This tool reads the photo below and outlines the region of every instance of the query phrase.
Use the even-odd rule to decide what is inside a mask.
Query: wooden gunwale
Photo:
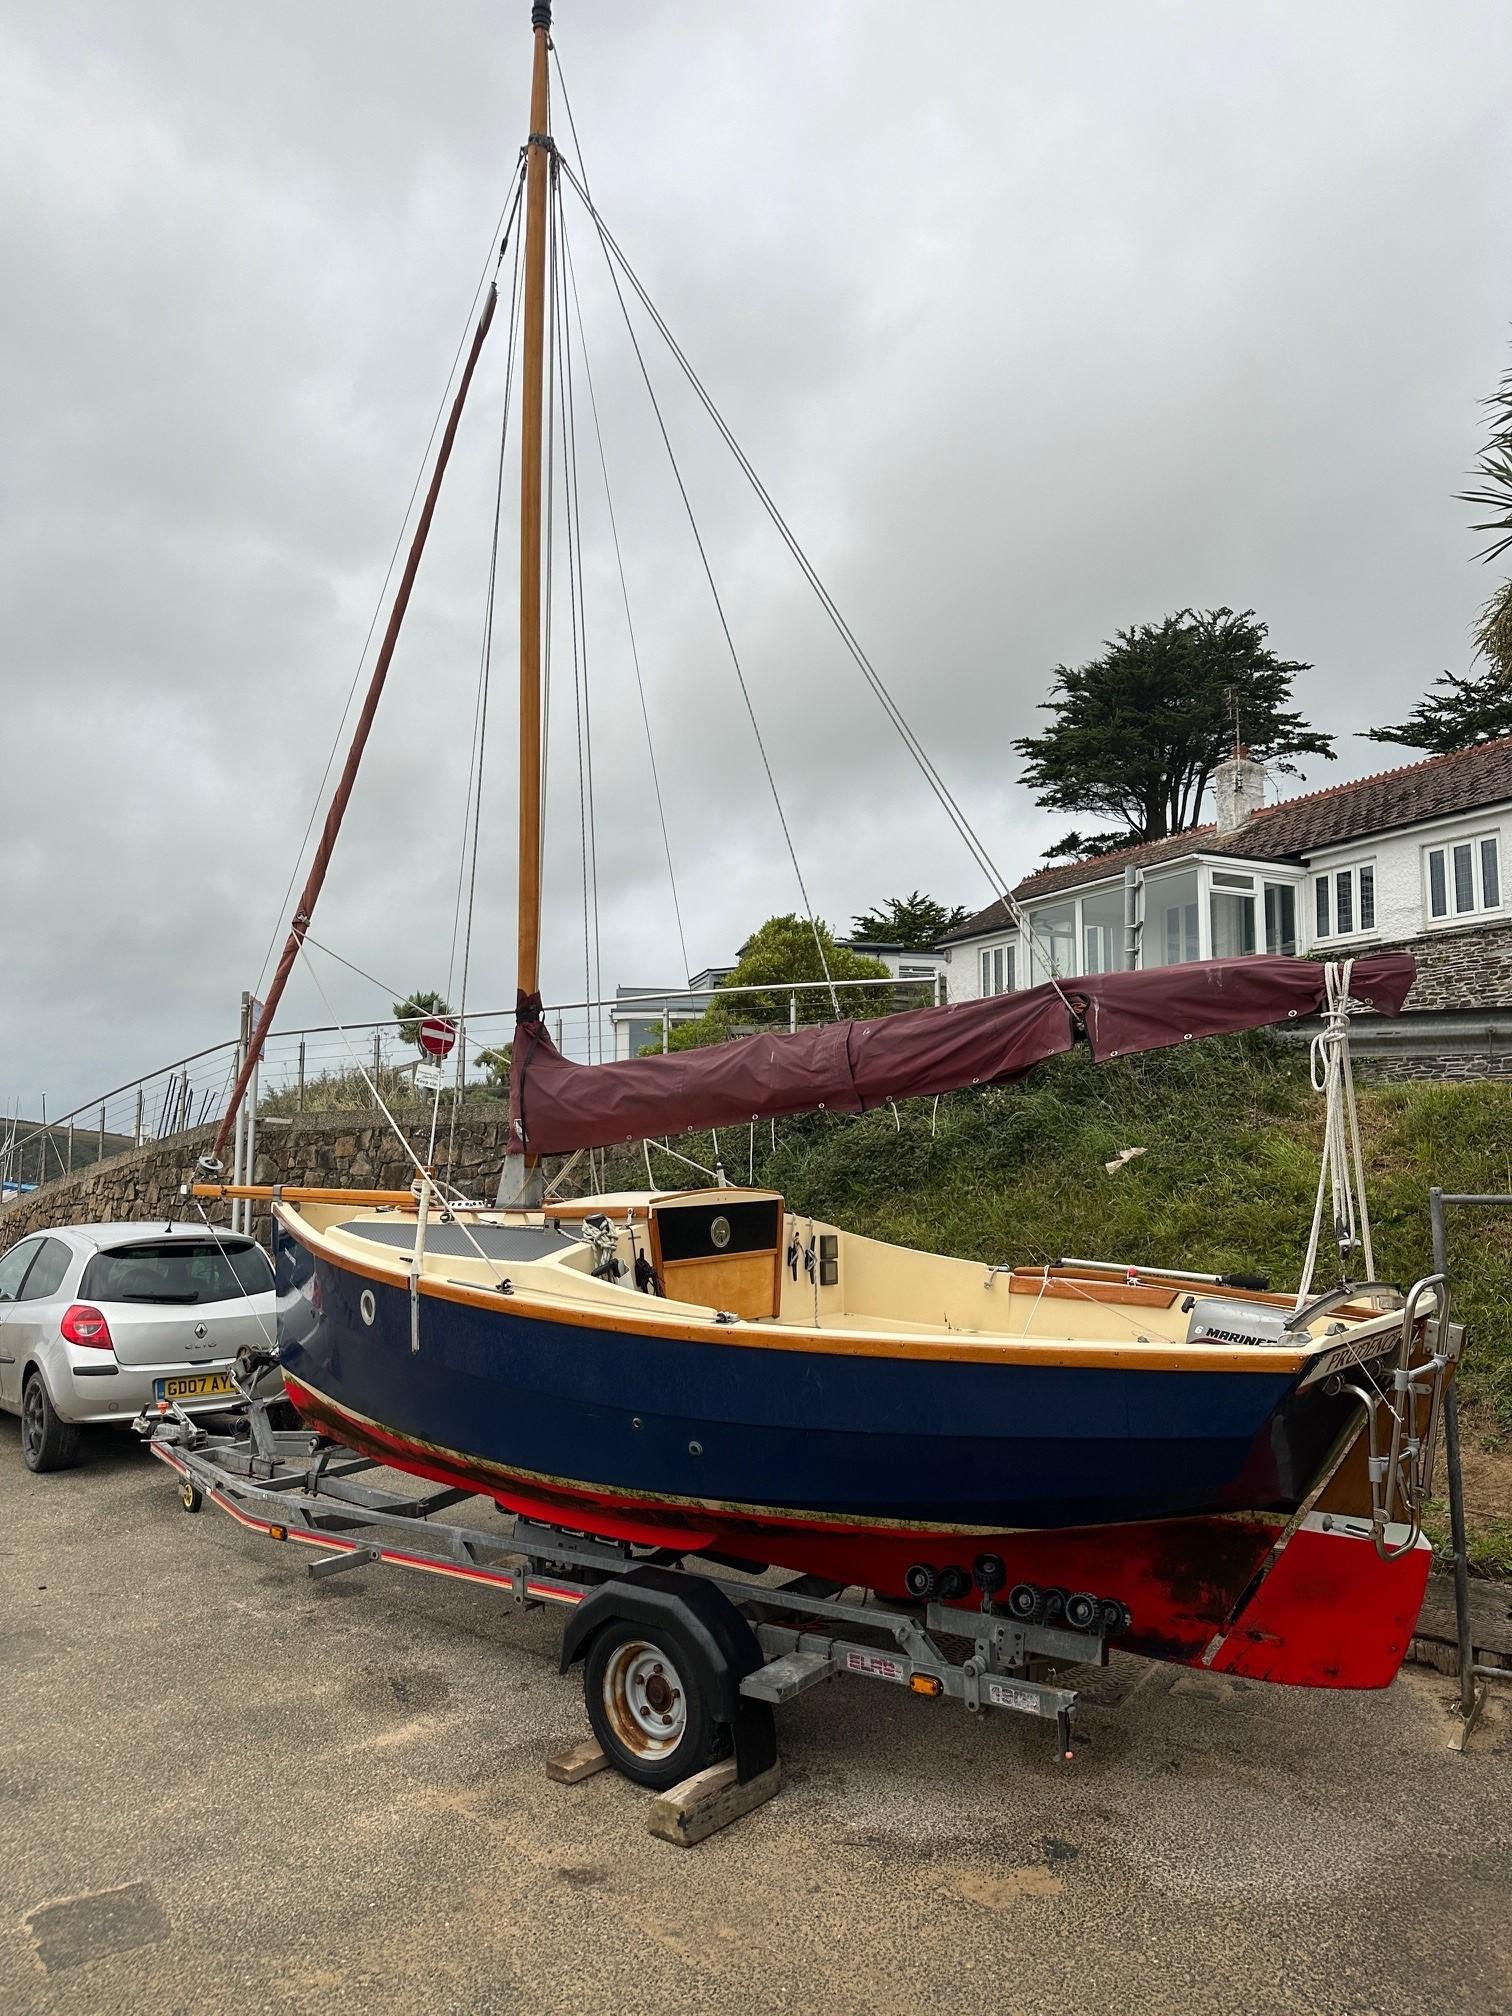
[[[592,1306],[534,1292],[511,1275],[511,1294],[422,1273],[417,1290],[423,1298],[558,1324],[568,1328],[608,1331],[733,1348],[807,1354],[1082,1369],[1253,1374],[1297,1374],[1324,1345],[1311,1343],[1295,1347],[1075,1342],[987,1335],[834,1331],[743,1319],[737,1324],[676,1316],[661,1302],[644,1309],[628,1296],[624,1308]],[[408,1294],[408,1268],[356,1256],[308,1223],[287,1194],[272,1206],[280,1226],[301,1244],[340,1270]]]

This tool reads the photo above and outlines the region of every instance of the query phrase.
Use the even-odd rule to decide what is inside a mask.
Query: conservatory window
[[[1375,930],[1374,863],[1362,863],[1316,876],[1314,880],[1315,938],[1356,936]]]
[[[1193,869],[1146,885],[1148,913],[1154,926],[1154,963],[1170,965],[1198,960],[1202,956],[1200,940],[1198,871]]]
[[[1036,982],[1069,975],[1076,972],[1076,904],[1069,902],[1030,913],[1030,946],[1032,978]]]
[[[1124,971],[1127,965],[1124,894],[1120,886],[1085,897],[1081,904],[1081,940],[1083,949],[1080,971],[1088,975]]]
[[[1254,876],[1233,871],[1210,870],[1209,920],[1212,956],[1216,958],[1238,957],[1253,953],[1256,947]]]
[[[1289,883],[1266,882],[1264,889],[1265,942],[1266,953],[1292,957],[1298,952],[1296,915],[1296,889]]]
[[[1438,920],[1501,908],[1498,840],[1494,833],[1426,850],[1428,906],[1430,919]]]

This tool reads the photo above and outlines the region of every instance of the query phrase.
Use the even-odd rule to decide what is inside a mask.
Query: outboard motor
[[[1232,1297],[1201,1295],[1191,1298],[1187,1342],[1221,1345],[1249,1345],[1272,1346],[1296,1342],[1285,1329],[1287,1309]]]

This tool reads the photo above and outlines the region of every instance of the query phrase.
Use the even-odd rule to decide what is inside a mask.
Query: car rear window
[[[88,1264],[80,1289],[81,1299],[97,1302],[131,1302],[185,1305],[220,1302],[273,1288],[272,1268],[266,1256],[254,1242],[223,1240],[219,1242],[176,1239],[136,1244],[97,1254]]]

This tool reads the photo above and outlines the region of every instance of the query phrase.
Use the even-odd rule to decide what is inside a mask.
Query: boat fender
[[[599,1586],[576,1608],[563,1633],[560,1666],[562,1674],[584,1657],[593,1638],[608,1623],[624,1620],[662,1629],[683,1641],[715,1721],[731,1729],[739,1778],[743,1783],[776,1762],[774,1721],[768,1704],[748,1700],[739,1693],[742,1679],[765,1662],[753,1630],[722,1590],[706,1579],[673,1569],[644,1565]]]
[[[1217,1285],[1257,1292],[1268,1292],[1271,1285],[1270,1277],[1256,1272],[1233,1272],[1218,1276]]]

